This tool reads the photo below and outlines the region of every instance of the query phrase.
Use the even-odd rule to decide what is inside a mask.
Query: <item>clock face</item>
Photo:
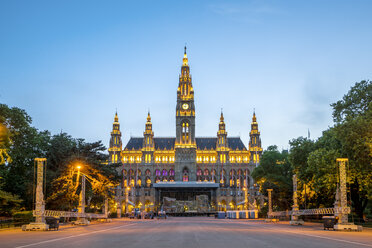
[[[184,110],[188,109],[189,105],[186,103],[185,102],[182,106],[182,107]]]

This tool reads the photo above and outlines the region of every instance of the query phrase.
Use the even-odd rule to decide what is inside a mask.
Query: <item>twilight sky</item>
[[[300,136],[307,136],[308,128],[313,139],[319,137],[322,131],[333,125],[330,104],[340,99],[355,82],[365,79],[372,79],[372,1],[355,0],[345,1],[278,1],[199,1],[35,1],[2,0],[0,4],[0,103],[25,109],[33,119],[33,125],[41,130],[49,130],[54,134],[64,131],[75,137],[84,138],[88,141],[102,140],[104,144],[108,145],[114,114],[117,108],[124,144],[132,136],[143,136],[148,108],[151,113],[155,136],[175,136],[175,118],[176,94],[184,47],[187,42],[189,60],[195,93],[196,117],[196,136],[216,136],[220,112],[223,107],[228,136],[241,136],[244,143],[248,144],[252,112],[255,107],[264,148],[273,144],[286,150],[290,139]]]

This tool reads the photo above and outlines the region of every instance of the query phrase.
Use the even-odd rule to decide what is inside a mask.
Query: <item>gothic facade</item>
[[[255,113],[252,118],[249,144],[248,149],[239,137],[228,137],[222,111],[217,128],[217,135],[213,137],[195,137],[195,115],[194,92],[185,46],[185,49],[177,91],[176,118],[176,137],[155,137],[149,112],[142,137],[131,137],[126,146],[122,149],[120,126],[117,113],[115,115],[109,149],[109,163],[121,163],[122,183],[118,196],[119,208],[128,211],[131,205],[147,210],[161,208],[163,197],[173,197],[182,200],[189,200],[199,194],[207,194],[209,198],[210,210],[248,208],[249,197],[254,196],[257,190],[251,177],[251,173],[259,162],[262,151],[260,135]]]

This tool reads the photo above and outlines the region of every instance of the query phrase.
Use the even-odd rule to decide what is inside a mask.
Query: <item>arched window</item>
[[[204,176],[209,176],[209,171],[210,170],[206,169],[204,171]]]
[[[150,177],[147,176],[146,179],[146,187],[150,187],[151,185],[151,181]]]
[[[146,177],[147,176],[151,176],[151,172],[148,168],[145,172]]]
[[[189,170],[186,168],[184,168],[183,173],[183,180],[184,182],[188,182],[189,180]]]
[[[167,176],[168,173],[167,170],[163,169],[162,174],[162,176]]]
[[[157,176],[155,179],[155,183],[156,183],[160,182],[160,178]]]
[[[155,170],[155,175],[158,176],[162,175],[161,174],[160,170],[158,169]]]
[[[226,183],[226,177],[225,176],[221,176],[220,179],[220,184],[223,185]]]
[[[170,169],[169,172],[169,176],[174,176],[175,174],[174,170],[172,169]]]
[[[212,178],[212,182],[215,183],[216,183],[216,177],[214,175]]]
[[[235,177],[230,177],[230,187],[233,187],[235,184]]]
[[[181,135],[183,143],[187,143],[189,142],[190,132],[189,127],[189,123],[186,121],[185,120],[182,124],[182,135]]]
[[[141,180],[139,176],[137,179],[137,186],[141,187]]]

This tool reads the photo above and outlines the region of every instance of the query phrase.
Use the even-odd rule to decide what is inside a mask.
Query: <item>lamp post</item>
[[[268,206],[269,204],[268,209],[268,217],[270,217],[272,212],[272,193],[273,189],[267,189],[268,195]]]
[[[90,222],[86,219],[85,214],[85,200],[86,182],[86,176],[85,174],[80,172],[81,166],[80,164],[76,166],[76,167],[78,171],[77,174],[77,184],[78,186],[80,173],[82,174],[81,190],[79,196],[79,205],[78,209],[79,217],[75,224],[84,225],[88,225]]]
[[[128,198],[130,187],[128,186],[124,189],[126,189],[125,192],[125,213],[128,213]]]
[[[248,197],[248,191],[247,187],[244,187],[243,189],[245,198],[244,202],[245,208],[245,210],[248,210],[249,206]]]

